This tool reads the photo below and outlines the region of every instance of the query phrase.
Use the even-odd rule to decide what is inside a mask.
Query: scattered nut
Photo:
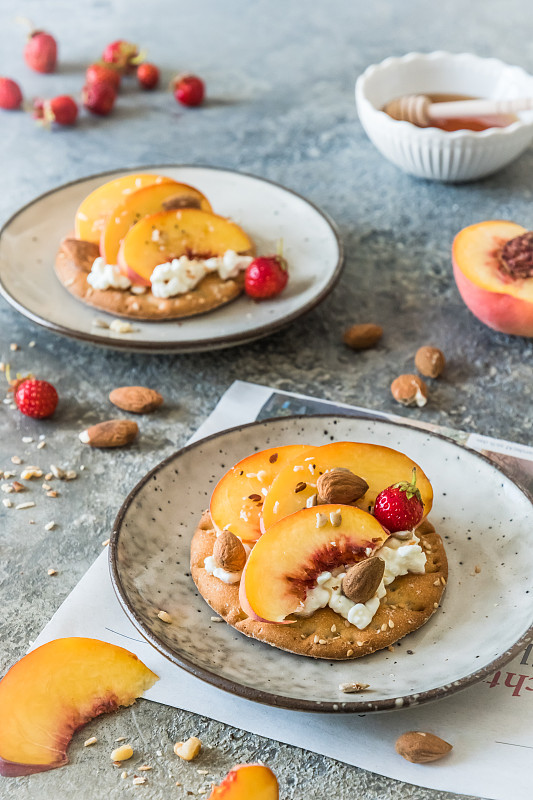
[[[322,503],[332,503],[349,504],[364,496],[369,487],[365,480],[348,470],[340,469],[333,469],[317,477],[317,492]]]
[[[57,574],[57,570],[53,568],[50,568],[47,570],[47,574],[50,576],[52,576]]]
[[[59,467],[55,465],[51,464],[53,465],[50,465],[50,472],[52,476],[58,479],[63,479],[65,476],[65,471]],[[46,476],[45,474],[45,480],[49,480],[52,479],[48,477],[48,472]]]
[[[46,531],[50,531],[54,529],[56,525],[55,521],[52,521],[45,524],[44,528]]]
[[[174,753],[182,759],[187,761],[191,761],[197,757],[201,749],[201,741],[196,737],[191,737],[185,742],[177,742],[174,746]]]
[[[163,404],[163,397],[155,390],[140,386],[128,386],[114,389],[109,395],[109,401],[119,408],[126,411],[139,414],[152,412]]]
[[[123,320],[115,319],[109,324],[109,329],[115,332],[120,333],[131,333],[137,331],[130,323]]]
[[[134,785],[141,785],[146,783],[146,778],[141,776],[137,776],[133,778],[132,783]]]
[[[365,683],[351,682],[347,683],[343,683],[339,684],[339,690],[345,693],[356,693],[364,691],[370,687],[370,685]]]
[[[344,334],[343,340],[346,345],[355,350],[361,350],[368,349],[376,345],[383,335],[383,330],[381,326],[371,323],[364,324],[356,324],[347,329]]]
[[[98,742],[97,737],[93,736],[85,741],[84,743],[84,747],[88,747]]]
[[[33,478],[39,478],[43,476],[43,471],[39,467],[35,466],[26,466],[21,472],[21,479],[25,480],[29,480]]]
[[[413,374],[403,374],[396,378],[391,385],[391,392],[395,400],[405,406],[414,406],[423,407],[427,402],[428,390],[424,380]]]
[[[168,624],[172,624],[172,618],[170,614],[164,610],[160,610],[157,615],[160,620]]]
[[[129,745],[122,745],[112,751],[111,756],[111,761],[123,761],[128,759],[133,756],[133,748]]]
[[[240,539],[230,531],[226,530],[221,533],[216,539],[213,550],[213,557],[217,566],[229,572],[238,572],[242,570],[246,562],[246,551]]]
[[[340,509],[335,510],[337,511],[330,512],[329,516],[330,522],[333,527],[339,527],[342,522],[342,514]]]
[[[365,603],[374,596],[380,584],[384,574],[385,562],[377,556],[373,556],[354,565],[349,568],[344,577],[342,583],[342,589],[345,595],[355,603]]]
[[[136,438],[139,429],[137,423],[132,420],[109,420],[92,426],[80,433],[79,438],[82,443],[87,444],[93,447],[117,447],[126,445],[130,443]]]
[[[26,491],[26,487],[24,485],[17,481],[13,481],[11,485],[13,490],[15,493],[19,493],[25,491]]]
[[[408,731],[400,736],[396,741],[395,748],[397,753],[407,760],[413,763],[424,763],[434,761],[443,757],[452,750],[452,745],[435,735],[430,733],[415,731]]]
[[[438,348],[430,346],[423,346],[418,349],[415,356],[415,365],[421,374],[427,377],[436,378],[443,372],[446,362],[443,352]]]

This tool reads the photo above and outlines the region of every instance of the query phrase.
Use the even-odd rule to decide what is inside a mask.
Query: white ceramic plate
[[[443,697],[476,682],[513,657],[533,633],[533,550],[531,543],[533,508],[530,498],[498,468],[482,456],[432,433],[383,421],[336,416],[273,419],[222,432],[183,449],[154,468],[129,494],[116,520],[109,553],[112,578],[119,600],[132,622],[154,647],[182,668],[223,689],[263,703],[299,710],[365,712],[405,707]],[[401,450],[421,465],[435,488],[434,506],[429,517],[445,541],[449,565],[449,582],[440,608],[422,628],[403,639],[391,652],[384,650],[354,661],[332,662],[289,654],[248,638],[227,625],[211,622],[212,611],[198,593],[189,573],[189,543],[216,482],[235,462],[258,449],[293,443],[324,444],[334,440],[352,440],[382,444]],[[351,681],[370,684],[370,691],[357,695],[341,694],[338,684]],[[173,624],[165,624],[156,617],[160,608],[171,614]]]
[[[212,167],[149,165],[141,168],[103,173],[62,186],[38,198],[11,217],[0,232],[0,291],[9,303],[34,322],[59,333],[99,345],[125,350],[156,352],[183,352],[208,350],[245,343],[272,333],[316,306],[333,288],[340,274],[343,258],[341,243],[333,223],[319,209],[297,194],[279,185],[254,176]],[[131,172],[157,172],[195,186],[205,193],[217,213],[229,217],[242,226],[256,243],[259,255],[276,252],[278,239],[283,239],[284,253],[290,264],[290,280],[286,290],[277,298],[257,304],[246,296],[207,314],[180,321],[158,322],[132,322],[136,332],[123,335],[94,326],[96,318],[111,321],[113,316],[87,306],[69,294],[56,278],[53,267],[60,240],[73,230],[75,211],[85,196],[106,181]]]

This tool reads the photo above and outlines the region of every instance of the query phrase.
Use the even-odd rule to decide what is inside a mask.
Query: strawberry
[[[91,113],[103,116],[107,115],[112,111],[116,97],[116,91],[110,83],[106,82],[99,82],[84,86],[82,92],[82,100],[83,104]]]
[[[191,107],[199,106],[203,101],[205,93],[205,84],[201,79],[193,75],[183,75],[175,77],[172,83],[175,100],[184,105]]]
[[[273,297],[279,294],[286,287],[288,280],[288,264],[281,254],[265,257],[259,257],[255,259],[250,263],[245,272],[245,290],[248,295],[256,299],[264,299]]]
[[[116,40],[106,47],[102,56],[102,60],[107,63],[113,64],[120,72],[125,73],[133,71],[136,64],[141,57],[139,51],[138,46],[124,40]]]
[[[414,529],[422,519],[424,506],[422,501],[420,492],[416,485],[416,468],[414,468],[411,482],[403,481],[390,486],[379,493],[376,499],[373,512],[375,517],[386,529],[392,533],[399,531],[410,530]]]
[[[148,90],[155,88],[159,81],[159,75],[160,77],[159,69],[151,63],[145,62],[137,67],[137,78],[141,87]]]
[[[0,108],[8,110],[15,110],[20,108],[23,98],[20,88],[16,82],[8,78],[0,77]]]
[[[55,71],[57,62],[57,45],[56,41],[52,35],[43,31],[33,30],[30,34],[24,50],[24,57],[27,64],[31,69],[41,73],[51,73]]]
[[[112,85],[114,89],[118,92],[121,81],[121,77],[119,71],[112,65],[101,62],[96,62],[87,67],[85,78],[87,85],[98,83],[108,83]]]
[[[62,126],[70,126],[75,124],[78,114],[78,107],[75,101],[69,96],[65,95],[61,95],[48,100],[44,100],[38,99],[34,101],[34,117],[38,119],[42,119],[45,124],[49,124],[54,122]]]
[[[47,381],[39,380],[30,377],[14,383],[15,402],[20,411],[27,416],[40,419],[51,416],[54,412],[58,403],[58,395],[54,386]]]

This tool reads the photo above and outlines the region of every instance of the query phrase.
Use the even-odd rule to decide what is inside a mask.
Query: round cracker
[[[448,577],[447,558],[442,540],[429,522],[420,524],[417,534],[427,557],[425,574],[409,574],[396,578],[389,586],[371,623],[363,630],[359,630],[330,608],[319,609],[309,618],[297,617],[293,625],[282,625],[249,619],[241,609],[239,601],[239,584],[227,585],[204,569],[204,559],[212,554],[216,536],[209,513],[206,510],[191,542],[191,574],[196,585],[209,606],[229,624],[245,635],[267,643],[275,647],[301,655],[332,660],[354,659],[387,647],[422,626],[438,608]]]

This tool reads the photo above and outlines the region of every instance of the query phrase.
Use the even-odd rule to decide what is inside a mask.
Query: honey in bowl
[[[468,130],[478,132],[486,130],[490,128],[499,128],[506,127],[519,120],[515,114],[497,114],[495,115],[485,115],[472,118],[467,117],[443,119],[433,119],[429,127],[435,127],[445,131],[450,132],[461,130]],[[457,101],[476,100],[481,98],[468,95],[437,93],[430,94],[426,94],[431,103],[453,102]]]

